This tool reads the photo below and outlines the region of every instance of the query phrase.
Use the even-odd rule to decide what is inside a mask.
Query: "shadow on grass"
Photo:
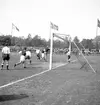
[[[13,94],[9,95],[0,95],[0,102],[8,101],[21,99],[29,97],[28,95],[24,94]]]

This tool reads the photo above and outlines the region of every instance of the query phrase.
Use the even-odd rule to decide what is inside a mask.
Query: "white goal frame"
[[[54,37],[60,38],[61,39],[65,41],[67,41],[65,39],[60,36],[65,35],[67,38],[68,36],[69,44],[69,49],[71,52],[71,42],[73,42],[76,47],[79,51],[87,63],[95,74],[96,72],[92,66],[91,65],[86,58],[82,53],[74,41],[71,41],[71,36],[66,34],[55,33],[51,33],[50,38],[50,57],[49,66],[49,70],[53,69],[52,68],[53,58],[53,41]]]
[[[68,39],[71,39],[70,35],[67,35],[67,34],[60,34],[60,33],[51,33],[51,35],[50,35],[50,61],[49,61],[49,70],[51,70],[52,69],[52,62],[54,61],[52,59],[53,59],[53,40],[54,40],[54,37],[60,38],[58,38],[65,41],[65,39],[61,37],[62,35],[68,37]],[[70,47],[71,48],[71,43],[69,45]],[[70,41],[70,42],[72,42]],[[71,49],[70,49],[71,50]]]

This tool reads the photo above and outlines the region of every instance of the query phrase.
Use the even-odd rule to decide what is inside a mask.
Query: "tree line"
[[[28,34],[27,38],[21,37],[17,37],[9,35],[1,35],[0,38],[0,46],[5,46],[6,42],[9,46],[23,46],[38,47],[43,47],[50,46],[50,38],[48,41],[42,38],[38,35],[36,35],[32,38],[31,34]],[[84,39],[81,41],[79,40],[77,36],[76,36],[73,41],[72,44],[73,47],[76,47],[74,43],[74,41],[79,48],[83,48],[84,47],[86,49],[100,49],[100,36],[97,36],[93,39]],[[67,41],[55,40],[54,41],[54,48],[64,48],[68,47],[69,43],[67,39],[68,38],[64,39]]]

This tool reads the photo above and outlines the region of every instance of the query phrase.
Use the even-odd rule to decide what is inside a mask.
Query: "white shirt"
[[[2,48],[2,53],[6,54],[10,54],[10,48],[6,46]]]
[[[26,51],[26,56],[30,56],[31,58],[31,52],[30,51]]]
[[[71,51],[68,51],[67,55],[70,55],[71,53]]]
[[[22,54],[22,51],[17,52],[20,54]]]
[[[36,53],[39,54],[40,52],[40,50],[38,49],[36,49]]]

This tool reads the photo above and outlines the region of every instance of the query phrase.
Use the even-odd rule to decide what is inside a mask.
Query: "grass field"
[[[78,61],[58,67],[52,70],[46,72],[42,74],[37,76],[33,76],[33,77],[22,81],[17,83],[0,89],[0,105],[100,105],[100,69],[99,71],[100,65],[100,56],[88,56],[85,58],[87,58],[92,66],[97,72],[98,73],[93,73],[93,72],[89,67],[88,72],[85,68],[81,69],[80,68],[81,66],[79,62]],[[22,66],[19,66],[15,68],[13,68],[14,63],[18,61],[19,57],[19,55],[13,53],[11,57],[10,66],[10,70],[8,71],[6,70],[0,71],[0,86],[4,85],[11,82],[12,81],[18,80],[24,78],[28,76],[34,75],[43,71],[48,70],[48,62],[46,62],[38,61],[34,55],[33,54],[32,61],[33,59],[32,65],[27,65],[27,68],[25,69],[22,68]],[[66,56],[64,55],[55,55],[54,57],[53,55],[54,62],[53,67],[58,66],[62,63],[60,62],[66,63]],[[74,60],[77,58],[73,57],[72,56],[72,60]],[[59,62],[61,63],[56,63]]]

